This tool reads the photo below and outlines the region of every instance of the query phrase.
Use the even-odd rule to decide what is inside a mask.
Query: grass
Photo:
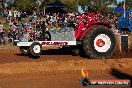
[[[3,25],[6,31],[7,29],[8,31],[9,25],[9,23],[6,23],[6,18],[5,17],[1,17],[0,15],[0,21]]]
[[[0,22],[5,23],[6,22],[6,18],[5,17],[1,17],[0,15]]]
[[[5,27],[9,27],[9,23],[3,23],[4,28]]]
[[[9,49],[13,49],[17,47],[12,44],[7,44],[5,45],[0,45],[0,50]]]
[[[7,30],[9,29],[9,23],[3,23],[3,25],[6,31]]]
[[[4,17],[2,16],[0,16],[0,19],[4,19]]]

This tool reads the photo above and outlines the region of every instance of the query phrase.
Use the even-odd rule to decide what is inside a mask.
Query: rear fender
[[[83,27],[84,29],[84,24],[83,23],[79,24],[79,25],[75,31],[75,35],[76,39],[80,38],[82,31]]]
[[[84,38],[88,31],[95,27],[100,26],[98,25],[102,26],[100,25],[105,26],[107,26],[105,27],[111,28],[111,26],[107,24],[103,24],[99,23],[100,24],[96,24],[89,27],[84,31],[81,37],[81,39],[85,39]]]

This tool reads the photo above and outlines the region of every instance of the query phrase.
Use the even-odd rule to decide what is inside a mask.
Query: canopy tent
[[[63,8],[67,8],[70,7],[62,3],[58,0],[57,0],[53,3],[48,4],[44,7],[46,7],[46,11],[44,12],[49,13],[65,13],[65,10],[64,12]]]
[[[49,13],[66,13],[63,9],[59,8],[46,8],[46,11],[44,12]]]
[[[113,9],[112,12],[123,12],[124,10],[124,9],[120,7],[117,7]]]
[[[66,5],[57,0],[53,3],[48,4],[47,3],[46,8],[51,8],[49,7],[54,8],[66,8],[70,7]]]

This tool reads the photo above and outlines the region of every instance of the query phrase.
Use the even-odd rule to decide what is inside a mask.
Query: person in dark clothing
[[[51,40],[51,36],[49,32],[50,31],[46,31],[46,26],[45,25],[46,21],[46,17],[45,15],[43,19],[42,17],[42,23],[41,30],[42,28],[41,37],[42,42],[43,40],[50,41]]]
[[[12,32],[10,30],[8,33],[8,39],[9,43],[13,42],[12,36]]]
[[[4,42],[4,28],[2,23],[0,21],[0,43],[3,44]]]
[[[13,41],[17,39],[17,34],[14,30],[12,33],[12,37]]]

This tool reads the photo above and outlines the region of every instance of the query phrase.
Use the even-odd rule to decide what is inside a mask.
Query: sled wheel
[[[114,50],[115,50],[116,42],[114,33],[108,28],[104,26],[97,26],[95,27],[94,27],[88,31],[88,32],[85,37],[83,43],[83,47],[87,55],[90,55],[91,57],[98,58],[103,58],[111,56]]]
[[[36,57],[40,56],[40,55],[42,52],[42,45],[40,43],[36,42],[35,42],[30,46],[29,51],[31,56]]]
[[[25,55],[28,54],[28,47],[25,47],[21,46],[20,49],[21,53]]]

